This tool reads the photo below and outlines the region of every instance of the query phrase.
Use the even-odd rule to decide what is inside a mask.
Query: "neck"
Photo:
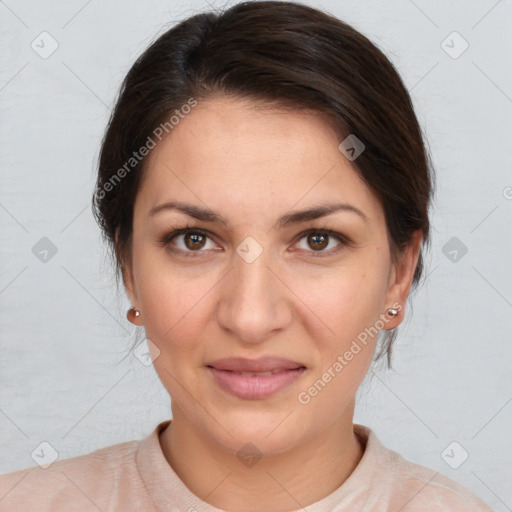
[[[164,455],[171,467],[192,493],[216,508],[240,512],[258,511],[281,512],[298,510],[318,501],[335,491],[352,473],[362,457],[364,450],[353,430],[352,414],[338,419],[317,435],[285,452],[275,455],[263,456],[254,464],[242,465],[236,454],[225,449],[192,425],[178,407],[173,407],[173,421],[160,435],[160,441]]]

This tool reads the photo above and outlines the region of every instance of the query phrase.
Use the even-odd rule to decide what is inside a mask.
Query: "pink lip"
[[[225,390],[239,398],[256,400],[266,398],[292,384],[306,369],[302,364],[276,357],[265,357],[255,360],[237,358],[223,359],[212,362],[207,367],[217,383]],[[242,375],[238,372],[266,372],[276,370],[277,372],[270,375],[258,376],[250,376]]]

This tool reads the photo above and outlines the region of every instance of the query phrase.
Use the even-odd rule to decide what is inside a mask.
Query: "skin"
[[[350,347],[353,340],[396,303],[404,305],[409,293],[421,243],[421,232],[416,232],[399,265],[392,262],[382,205],[337,147],[343,139],[317,114],[263,108],[246,100],[219,96],[199,103],[150,153],[146,174],[135,202],[131,259],[123,268],[123,277],[129,298],[142,315],[132,322],[145,328],[146,335],[158,349],[153,351],[155,369],[172,399],[172,423],[159,437],[166,459],[190,491],[217,508],[236,511],[294,511],[324,498],[340,486],[359,463],[364,451],[352,429],[356,392],[369,367],[377,340],[376,335],[306,406],[298,401],[298,393],[307,390]],[[218,358],[235,357],[257,358],[266,355],[280,356],[303,364],[308,369],[290,386],[263,400],[240,399],[227,393],[215,383],[205,365]],[[281,228],[274,226],[279,216],[323,203],[349,202],[363,212],[367,220],[350,211],[339,211],[320,218]],[[150,209],[168,201],[178,201],[212,209],[224,217],[229,225],[196,220],[181,212],[168,210],[149,217]],[[186,225],[208,232],[196,247],[182,234],[163,247],[158,238]],[[331,236],[326,247],[319,249],[302,231],[329,228],[351,240],[346,246]],[[252,263],[247,263],[235,250],[247,236],[253,237],[264,250]],[[249,468],[235,455],[247,442],[253,443],[263,456]],[[393,329],[403,320],[403,306],[397,316],[386,322],[385,329]],[[173,252],[172,248],[193,253],[191,257]]]

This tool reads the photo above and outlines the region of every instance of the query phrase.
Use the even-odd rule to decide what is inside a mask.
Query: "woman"
[[[388,357],[411,289],[419,283],[423,268],[422,250],[429,240],[428,208],[432,197],[433,173],[409,95],[395,69],[379,49],[349,25],[325,13],[291,2],[246,2],[220,13],[195,15],[163,34],[140,56],[127,75],[103,141],[93,207],[132,305],[127,319],[144,328],[153,365],[172,399],[172,419],[159,424],[147,438],[104,448],[89,454],[2,476],[0,480],[0,510],[239,511],[322,511],[491,510],[469,491],[441,474],[410,462],[382,445],[370,428],[353,423],[356,392],[374,357]]]

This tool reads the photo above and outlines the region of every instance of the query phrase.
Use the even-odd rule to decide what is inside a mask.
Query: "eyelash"
[[[297,235],[297,242],[308,235],[313,234],[327,235],[336,239],[340,244],[335,248],[328,251],[321,250],[319,251],[308,251],[313,258],[330,256],[337,253],[350,244],[350,240],[346,237],[332,230],[325,228],[312,228]],[[200,235],[211,239],[207,231],[195,228],[187,225],[186,227],[173,230],[159,239],[159,244],[164,247],[168,246],[174,238],[180,235],[191,233]],[[197,253],[206,252],[201,250],[193,251],[185,251],[181,249],[172,248],[172,252],[184,254],[185,257],[197,257]]]

